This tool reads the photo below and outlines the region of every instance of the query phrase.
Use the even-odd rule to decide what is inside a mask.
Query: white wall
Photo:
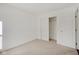
[[[56,16],[57,18],[57,31],[56,29],[57,34],[55,35],[57,35],[56,39],[57,37],[57,42],[58,44],[62,44],[62,45],[70,47],[75,48],[75,8],[69,7],[70,8],[66,8],[56,11],[55,11],[38,16],[40,17],[40,19],[41,23],[40,21],[41,27],[41,36],[43,40],[47,40],[48,42],[49,36],[49,25],[48,27],[49,24],[48,19],[49,17],[53,17]]]
[[[19,45],[32,40],[40,38],[39,37],[38,32],[39,31],[38,28],[39,30],[37,23],[38,25],[37,21],[38,21],[36,16],[33,15],[28,13],[29,12],[24,12],[24,11],[19,9],[5,4],[1,4],[0,7],[0,20],[3,21],[3,48],[11,48]]]

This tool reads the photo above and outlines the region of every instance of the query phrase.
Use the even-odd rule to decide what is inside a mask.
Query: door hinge
[[[77,29],[75,29],[75,32],[77,32]]]
[[[76,45],[77,47],[77,43],[76,41]]]
[[[77,18],[77,16],[74,17]]]

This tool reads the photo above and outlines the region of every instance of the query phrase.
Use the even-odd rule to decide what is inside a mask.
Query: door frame
[[[56,28],[56,43],[57,41],[57,16],[50,16],[52,17],[48,17],[48,41],[50,41],[49,38],[50,40],[49,35],[49,19],[52,18],[56,18],[56,26],[55,24]]]

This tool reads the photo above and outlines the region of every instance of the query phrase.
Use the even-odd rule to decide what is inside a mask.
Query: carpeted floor
[[[5,55],[77,55],[77,51],[74,49],[70,48],[60,45],[56,44],[54,41],[50,42],[44,41],[45,40],[40,40],[36,39],[38,40],[34,40],[19,46],[15,48],[11,49],[8,50],[3,52],[2,54]]]

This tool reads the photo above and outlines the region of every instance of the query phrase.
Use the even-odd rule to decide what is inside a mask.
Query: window
[[[2,21],[0,21],[0,49],[2,49]]]

